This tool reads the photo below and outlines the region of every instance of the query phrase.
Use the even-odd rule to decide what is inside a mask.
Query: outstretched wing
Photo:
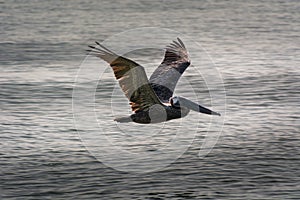
[[[158,67],[153,73],[150,78],[150,83],[156,94],[162,102],[169,102],[169,98],[172,97],[174,91],[177,83],[179,79],[185,70],[190,64],[190,60],[185,46],[181,40],[177,37],[177,41],[173,41],[173,43],[169,44],[166,48],[165,56],[162,62]]]
[[[119,82],[119,84],[126,97],[129,99],[132,111],[136,112],[149,109],[153,105],[158,104],[162,104],[150,85],[144,69],[144,68],[135,62],[121,56],[119,56],[96,41],[97,46],[88,46],[92,49],[88,50],[90,54],[100,58],[109,63],[113,70],[116,78]]]

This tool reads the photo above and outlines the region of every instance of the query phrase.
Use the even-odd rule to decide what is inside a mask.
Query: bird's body
[[[160,107],[155,109],[155,108],[147,110],[148,111],[141,111],[134,113],[133,114],[129,116],[116,118],[115,121],[123,123],[126,122],[133,122],[145,124],[152,123],[158,123],[174,119],[176,119],[184,117],[190,112],[190,110],[186,108],[173,108],[170,104],[169,106],[165,105]]]
[[[133,122],[145,124],[152,123],[158,123],[170,120],[184,117],[189,113],[190,109],[207,114],[221,115],[182,97],[172,97],[177,83],[182,74],[190,64],[188,53],[182,41],[178,37],[176,41],[167,46],[164,59],[148,80],[144,68],[135,62],[116,54],[97,42],[98,47],[90,46],[91,50],[89,50],[92,54],[108,62],[112,68],[122,90],[130,102],[133,114],[129,116],[116,118],[115,121],[123,123],[129,122]]]

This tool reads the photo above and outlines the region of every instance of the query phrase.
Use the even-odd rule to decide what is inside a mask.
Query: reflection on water
[[[118,199],[209,199],[299,199],[299,151],[299,96],[300,77],[299,64],[299,3],[295,1],[230,2],[214,1],[201,2],[193,1],[175,2],[171,4],[152,1],[123,2],[116,4],[107,1],[95,2],[77,0],[65,2],[54,1],[50,3],[39,1],[30,1],[25,4],[17,1],[6,1],[1,4],[2,17],[1,24],[1,77],[0,81],[1,127],[0,174],[2,199]],[[143,174],[133,174],[117,171],[101,163],[87,151],[79,138],[73,123],[72,102],[73,85],[78,68],[83,59],[86,46],[96,40],[101,41],[120,31],[144,26],[155,26],[166,27],[192,36],[208,51],[224,79],[227,98],[226,120],[222,135],[216,146],[205,158],[199,159],[198,154],[205,135],[205,125],[211,119],[193,112],[183,120],[189,124],[181,142],[194,140],[190,147],[178,160],[161,171]],[[119,145],[123,145],[127,150],[139,154],[151,152],[155,154],[156,150],[172,139],[177,121],[172,121],[158,134],[143,135],[136,131],[141,125],[121,125],[117,127],[113,120],[113,113],[127,114],[129,107],[117,88],[111,71],[107,68],[106,73],[96,92],[97,117],[104,126],[109,137]],[[201,102],[208,103],[209,97],[202,80],[196,77],[193,70],[187,70],[184,76],[192,85]],[[148,76],[160,61],[161,52],[155,50],[144,55],[134,55],[138,62],[151,64],[145,66]],[[120,97],[112,100],[118,107],[101,102],[114,90]],[[177,94],[185,96],[191,95],[185,88],[184,78],[178,85]],[[193,130],[193,120],[201,118],[201,123],[195,135],[191,134]],[[117,129],[135,128],[132,135],[120,133]],[[87,136],[100,134],[84,128]],[[149,164],[160,164],[158,160]],[[200,59],[194,56],[192,62]],[[105,159],[115,158],[115,154]],[[201,69],[206,66],[195,66]],[[154,125],[153,130],[159,127]]]

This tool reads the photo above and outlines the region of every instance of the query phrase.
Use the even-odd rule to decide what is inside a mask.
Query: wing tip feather
[[[184,49],[186,48],[184,44],[180,38],[178,36],[177,39],[181,45]]]
[[[173,52],[177,52],[181,50],[186,51],[186,48],[184,44],[180,38],[178,37],[177,36],[177,41],[175,40],[172,41],[172,43],[168,44],[165,49],[166,50],[168,50]]]

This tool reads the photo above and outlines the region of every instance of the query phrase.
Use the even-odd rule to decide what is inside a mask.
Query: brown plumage
[[[98,46],[102,48],[102,49],[96,47],[90,46],[93,50],[89,52],[91,52],[96,56],[100,58],[109,63],[112,68],[116,78],[119,82],[119,84],[126,97],[129,99],[132,110],[134,112],[145,110],[149,108],[154,105],[158,104],[163,105],[160,101],[150,85],[144,69],[143,67],[133,61],[118,55],[107,49],[103,46],[101,44],[97,43]]]

